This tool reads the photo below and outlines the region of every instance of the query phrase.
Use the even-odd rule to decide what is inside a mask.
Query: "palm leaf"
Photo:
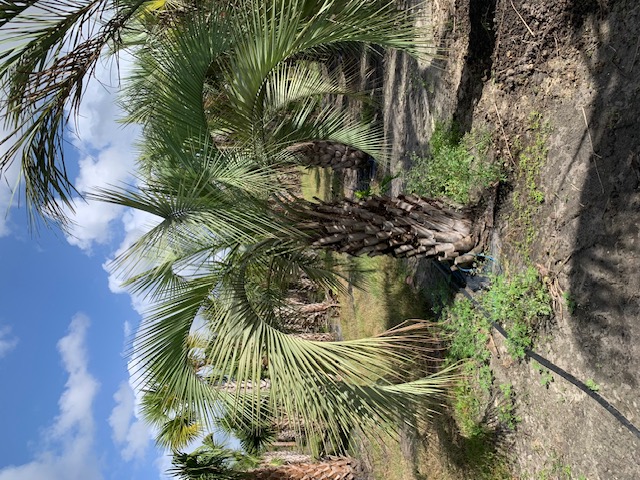
[[[43,0],[23,2],[5,2],[0,12],[0,30],[3,35],[3,49],[0,53],[0,85],[6,93],[6,100],[3,105],[7,135],[1,142],[7,147],[0,160],[0,172],[6,170],[14,160],[19,159],[25,187],[27,205],[46,219],[51,217],[61,220],[65,219],[65,208],[73,208],[72,196],[75,191],[67,173],[64,161],[64,133],[70,118],[69,112],[76,113],[83,95],[85,81],[92,75],[105,47],[109,44],[117,45],[119,35],[143,4],[144,0],[113,1],[103,0],[70,1],[58,0]]]

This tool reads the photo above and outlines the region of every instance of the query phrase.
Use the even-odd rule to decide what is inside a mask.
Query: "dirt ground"
[[[640,2],[633,0],[435,0],[424,10],[431,15],[434,42],[445,55],[422,63],[400,54],[389,54],[384,63],[383,101],[386,136],[392,151],[392,172],[408,169],[412,152],[425,152],[435,120],[455,120],[465,132],[480,125],[494,131],[495,153],[511,170],[517,170],[518,150],[532,141],[531,116],[544,121],[546,156],[536,180],[544,199],[530,211],[533,233],[528,245],[529,261],[544,271],[555,287],[557,306],[554,320],[539,334],[534,350],[577,377],[598,384],[600,394],[638,427],[640,420],[640,121]],[[631,480],[640,478],[640,441],[591,398],[559,377],[546,388],[540,385],[540,376],[528,362],[514,363],[496,355],[491,362],[498,380],[513,383],[520,421],[506,445],[516,475],[522,478],[574,478]],[[521,246],[525,232],[514,218],[511,198],[519,180],[512,178],[501,187],[490,253],[515,269],[525,261]],[[402,178],[394,180],[392,194],[402,189]],[[498,340],[498,353],[504,351]]]

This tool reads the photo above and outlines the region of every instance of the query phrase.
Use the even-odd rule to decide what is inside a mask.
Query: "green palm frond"
[[[220,59],[229,48],[229,28],[226,22],[221,21],[225,16],[222,11],[204,17],[198,15],[189,22],[159,34],[154,40],[136,53],[136,68],[128,80],[123,105],[129,113],[128,122],[144,124],[146,136],[157,134],[157,147],[162,148],[162,141],[168,134],[178,143],[192,137],[201,138],[207,131],[207,127],[203,102],[203,95],[207,73],[214,59]]]
[[[411,411],[443,389],[450,379],[451,370],[425,378],[413,379],[413,360],[430,334],[428,326],[420,322],[368,339],[346,342],[314,342],[292,337],[280,331],[274,309],[289,277],[305,272],[309,278],[335,286],[337,277],[310,262],[304,248],[309,238],[296,227],[286,205],[290,198],[278,175],[295,157],[287,147],[309,140],[335,140],[381,156],[381,135],[370,126],[348,121],[344,113],[321,105],[324,97],[346,92],[333,77],[322,75],[314,58],[352,44],[379,45],[420,55],[426,45],[416,42],[415,15],[397,10],[392,2],[273,0],[262,2],[248,0],[222,18],[214,8],[208,17],[194,18],[193,24],[170,29],[142,50],[129,93],[131,121],[143,123],[143,164],[145,177],[136,190],[98,192],[96,198],[149,212],[160,217],[159,223],[116,262],[118,268],[128,269],[130,289],[148,294],[154,305],[145,318],[137,340],[137,359],[143,381],[159,383],[169,398],[177,398],[204,424],[232,409],[259,420],[261,408],[292,419],[335,440],[350,426],[370,422],[393,427],[397,421],[413,421],[401,412]],[[206,321],[209,342],[204,350],[209,370],[203,377],[191,366],[189,336],[197,319]],[[265,375],[269,377],[268,393],[254,387]],[[225,393],[220,387],[230,380],[237,382],[237,390]]]
[[[426,325],[419,323],[405,326],[377,337],[346,342],[311,342],[284,334],[258,316],[259,306],[253,305],[246,294],[244,278],[230,280],[203,277],[189,281],[189,286],[173,292],[147,317],[140,338],[140,366],[148,371],[173,395],[193,407],[199,418],[214,418],[224,404],[243,411],[254,409],[254,415],[258,415],[260,403],[266,398],[272,410],[300,420],[312,429],[327,430],[331,440],[338,439],[344,425],[380,424],[391,429],[399,421],[413,422],[410,416],[401,413],[415,411],[424,401],[443,391],[452,376],[450,370],[422,379],[396,384],[398,378],[411,378],[413,374],[411,359],[420,351],[430,333]],[[206,315],[212,338],[205,355],[212,372],[204,383],[187,365],[186,339],[197,315]],[[228,379],[234,379],[239,386],[224,403],[216,386],[224,384]],[[249,385],[258,385],[265,372],[265,358],[270,385],[268,395]],[[222,305],[214,312],[206,310],[207,301],[213,294]]]
[[[236,480],[248,478],[243,472],[244,468],[249,461],[249,456],[223,447],[215,443],[211,435],[203,439],[203,444],[191,453],[175,452],[172,462],[173,467],[169,472],[181,479],[188,480]]]
[[[332,108],[319,108],[321,101],[329,95],[345,94],[356,95],[322,70],[320,63],[312,60],[321,51],[357,43],[403,49],[416,55],[426,50],[427,45],[419,40],[414,24],[415,16],[396,9],[394,5],[375,2],[340,2],[340,9],[330,1],[315,6],[316,11],[305,1],[272,1],[267,2],[245,1],[242,8],[220,11],[217,5],[207,16],[196,16],[190,23],[165,32],[139,52],[137,69],[131,78],[125,102],[130,112],[129,121],[143,124],[145,128],[143,164],[153,164],[153,153],[162,149],[163,139],[170,134],[179,142],[208,131],[223,139],[225,147],[250,148],[256,152],[278,152],[293,144],[320,139],[344,143],[382,159],[381,133],[370,126],[351,121],[345,113]]]
[[[42,0],[23,2],[5,2],[4,8],[0,10],[0,32],[3,37],[0,55],[0,85],[6,96],[3,106],[7,136],[0,140],[7,148],[0,160],[0,172],[4,171],[16,160],[20,161],[25,188],[27,205],[44,218],[64,219],[64,209],[72,206],[72,196],[75,191],[67,173],[64,161],[64,134],[71,115],[76,114],[83,95],[85,82],[91,77],[106,46],[117,46],[120,35],[145,0],[110,1],[103,0],[69,1],[59,0]]]

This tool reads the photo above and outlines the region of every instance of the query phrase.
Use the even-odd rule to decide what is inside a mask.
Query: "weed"
[[[498,417],[499,421],[513,431],[516,426],[521,420],[521,418],[515,414],[515,393],[511,384],[507,383],[505,384],[500,384],[499,388],[502,394],[502,399],[498,407]]]
[[[554,379],[550,371],[538,363],[532,360],[531,366],[540,374],[540,384],[546,388],[548,388],[550,384]]]
[[[482,427],[479,422],[482,416],[482,397],[488,397],[493,380],[493,374],[489,366],[490,353],[486,347],[488,341],[490,326],[486,318],[475,310],[471,302],[467,299],[456,300],[443,314],[448,319],[444,324],[445,330],[451,333],[451,341],[447,354],[447,363],[455,363],[461,361],[465,361],[463,368],[463,376],[454,391],[454,416],[461,434],[466,438],[472,438],[480,434]]]
[[[577,302],[573,296],[568,292],[564,292],[563,295],[564,300],[569,313],[574,314],[579,306]]]
[[[413,166],[406,174],[408,192],[431,197],[444,197],[462,204],[468,204],[476,189],[482,189],[501,179],[501,170],[500,166],[489,161],[488,154],[491,144],[491,134],[484,132],[473,131],[462,136],[454,126],[437,123],[430,141],[430,155],[424,156],[412,155]]]
[[[546,160],[548,151],[546,144],[547,137],[550,129],[547,123],[543,121],[542,116],[538,113],[534,112],[528,116],[529,130],[532,136],[532,140],[526,147],[518,146],[520,151],[518,158],[516,176],[516,188],[512,196],[513,213],[512,222],[521,232],[520,238],[515,242],[517,250],[524,256],[528,258],[530,248],[538,234],[533,221],[533,216],[538,208],[544,201],[544,194],[538,186],[540,171]]]
[[[585,382],[585,384],[590,390],[594,392],[598,392],[600,390],[600,386],[592,379],[587,379]]]
[[[449,323],[445,324],[445,329],[453,333],[451,342],[449,349],[448,358],[454,362],[459,360],[472,359],[479,363],[485,363],[490,358],[490,353],[486,348],[486,344],[488,340],[489,324],[485,318],[475,310],[471,302],[466,299],[456,301],[448,310],[446,315]]]
[[[587,480],[586,476],[582,474],[575,476],[571,465],[566,464],[562,458],[557,453],[553,452],[551,455],[551,465],[547,464],[547,466],[536,474],[535,479],[538,480]]]
[[[489,363],[491,354],[487,347],[492,321],[502,323],[509,332],[508,351],[515,358],[524,358],[526,349],[532,346],[533,328],[541,316],[551,314],[550,299],[534,268],[531,268],[509,280],[504,276],[493,277],[492,287],[480,296],[480,302],[492,317],[488,320],[467,298],[458,299],[444,311],[445,319],[444,328],[452,334],[446,360],[450,363],[465,361],[462,379],[454,392],[454,416],[462,435],[469,439],[483,428],[480,422],[482,416],[483,402],[488,399],[494,379]],[[498,409],[501,422],[513,429],[518,420],[514,413],[513,392],[510,385],[502,385],[500,388],[505,398]],[[547,371],[543,376],[545,387],[553,379]]]
[[[490,313],[493,321],[502,323],[509,333],[507,344],[508,351],[515,358],[520,359],[524,358],[526,349],[531,347],[532,343],[533,328],[540,318],[552,313],[549,294],[539,280],[537,271],[531,266],[524,272],[509,280],[504,276],[494,276],[491,289],[482,297],[482,303]]]

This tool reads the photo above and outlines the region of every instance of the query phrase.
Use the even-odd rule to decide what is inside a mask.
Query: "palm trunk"
[[[368,161],[368,155],[364,152],[346,145],[329,141],[316,141],[291,146],[290,150],[302,156],[304,164],[308,166],[329,167],[335,170],[339,170],[353,168],[360,168],[366,165]]]
[[[319,203],[301,202],[293,207],[294,214],[298,219],[302,228],[310,234],[312,247],[326,248],[356,256],[366,254],[370,256],[383,255],[391,255],[395,257],[410,257],[414,256],[431,257],[442,259],[455,259],[471,251],[476,245],[478,236],[474,230],[474,213],[468,209],[455,209],[440,201],[422,198],[410,195],[404,195],[396,198],[376,197],[361,201],[344,200],[333,203]]]
[[[361,468],[359,462],[353,458],[339,457],[324,461],[315,463],[304,463],[276,466],[266,466],[247,473],[247,478],[258,480],[356,480],[362,478]]]

